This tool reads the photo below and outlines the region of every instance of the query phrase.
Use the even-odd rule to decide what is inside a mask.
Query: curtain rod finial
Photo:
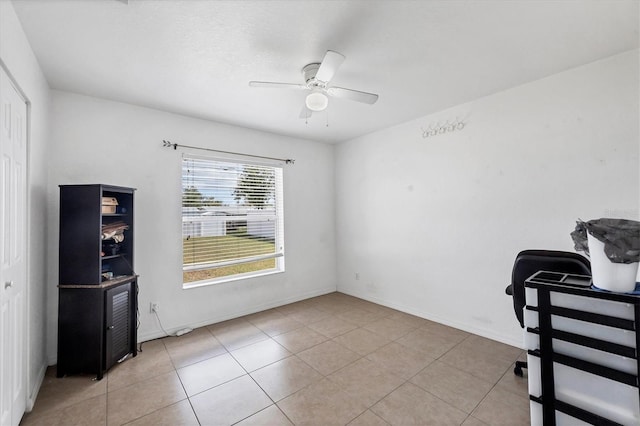
[[[174,150],[176,150],[178,145],[177,143],[171,143],[171,142],[167,140],[163,140],[163,147],[173,147]]]

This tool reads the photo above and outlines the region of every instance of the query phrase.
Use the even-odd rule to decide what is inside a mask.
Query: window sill
[[[249,272],[242,274],[237,274],[232,276],[216,278],[217,279],[199,281],[183,284],[183,290],[186,290],[203,287],[228,283],[241,280],[245,280],[253,278],[282,273],[285,272],[284,269],[275,268],[273,269],[265,270],[257,272]]]

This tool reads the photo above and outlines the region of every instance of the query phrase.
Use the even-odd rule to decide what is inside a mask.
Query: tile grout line
[[[305,307],[298,310],[291,310],[290,313],[285,313],[274,308],[279,315],[273,315],[272,319],[266,314],[262,319],[258,316],[252,320],[245,317],[249,316],[239,317],[238,319],[244,318],[242,323],[246,322],[266,336],[264,339],[254,342],[242,345],[232,350],[220,341],[210,327],[215,324],[203,327],[207,328],[205,335],[212,337],[217,344],[221,347],[222,351],[212,356],[208,356],[200,360],[178,367],[176,363],[178,359],[173,357],[167,344],[169,337],[157,338],[161,340],[162,346],[169,360],[172,370],[180,382],[181,387],[189,403],[190,408],[198,423],[202,424],[192,404],[191,397],[187,393],[185,383],[178,373],[178,370],[183,369],[222,355],[229,354],[231,359],[240,366],[245,375],[249,375],[252,381],[268,398],[271,403],[270,405],[240,420],[240,422],[267,409],[272,405],[286,418],[293,423],[287,414],[285,414],[278,404],[265,390],[257,381],[252,374],[253,373],[281,361],[294,357],[305,365],[318,373],[320,378],[316,381],[310,382],[294,392],[280,399],[281,401],[307,389],[322,380],[327,380],[335,385],[330,376],[347,369],[363,359],[374,363],[384,370],[385,373],[401,379],[401,383],[396,386],[371,404],[367,403],[363,405],[366,409],[348,421],[352,421],[365,413],[393,393],[399,388],[409,383],[419,388],[446,404],[460,411],[466,412],[450,404],[446,401],[436,395],[410,381],[426,370],[436,361],[441,362],[449,367],[458,368],[444,360],[445,356],[474,338],[479,337],[471,333],[469,333],[447,350],[407,379],[398,375],[377,362],[367,358],[371,354],[393,344],[399,345],[404,348],[422,354],[426,357],[425,353],[399,342],[402,339],[418,330],[424,330],[429,331],[428,322],[413,322],[411,318],[402,316],[394,318],[400,311],[388,310],[366,309],[358,303],[354,303],[350,300],[344,300],[337,296],[332,296],[341,294],[337,292],[309,299],[315,302],[307,302]],[[325,375],[301,358],[299,354],[312,349],[327,342],[332,342],[344,349],[353,352],[358,355],[356,359]],[[255,369],[251,372],[240,363],[238,359],[232,352],[268,340],[285,349],[289,354],[284,358],[270,362]],[[335,339],[339,338],[357,330],[361,330],[374,334],[379,337],[388,341],[382,345],[364,355],[349,348]],[[302,330],[307,330],[322,336],[323,341],[312,345],[297,352],[294,352],[275,339],[285,334]],[[335,318],[356,328],[339,333],[330,337],[308,326],[326,321],[331,318]],[[389,340],[388,334],[380,334],[364,327],[385,319],[404,326],[400,328],[407,328],[406,332]],[[475,418],[472,413],[487,399],[490,393],[497,389],[501,389],[520,397],[520,393],[514,392],[520,388],[515,388],[505,381],[504,385],[500,385],[501,381],[513,366],[513,362],[507,369],[485,394],[466,417],[465,421],[471,417]],[[296,320],[295,315],[300,316],[304,309],[312,309],[325,314],[325,316],[308,323]],[[107,382],[105,396],[105,424],[109,425],[109,396],[114,377],[111,377],[107,374],[105,378]],[[356,309],[376,316],[364,322],[360,320],[356,322],[346,318],[347,314]],[[298,322],[301,325],[281,332],[277,325],[266,325],[274,321],[282,320],[287,319]],[[134,419],[128,420],[128,422],[132,422],[138,419],[155,413],[163,409],[182,402],[184,399],[157,409]],[[242,376],[237,376],[191,396],[196,396],[206,391],[230,382]],[[160,375],[160,373],[156,375],[146,376],[141,380],[136,383],[156,377]],[[484,381],[485,379],[477,376],[471,372],[464,372]],[[430,348],[428,342],[424,346],[425,350]],[[135,385],[135,383],[122,387],[124,388]],[[263,329],[256,324],[263,323]],[[390,324],[390,330],[396,328]],[[376,304],[372,304],[371,308],[375,308]],[[363,341],[364,348],[368,345]],[[374,415],[378,416],[380,415],[372,411]],[[290,325],[283,325],[284,328],[288,327]],[[387,419],[380,416],[385,422]],[[270,330],[269,334],[264,330]],[[414,371],[410,368],[408,372]],[[302,303],[300,301],[293,303]],[[419,364],[414,363],[416,367]]]

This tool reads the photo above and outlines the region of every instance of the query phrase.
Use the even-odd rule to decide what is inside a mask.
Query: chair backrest
[[[524,327],[523,315],[523,311],[525,304],[525,281],[532,275],[541,270],[556,272],[584,275],[591,275],[591,270],[590,261],[586,258],[576,253],[559,251],[543,250],[526,250],[519,253],[515,260],[512,273],[512,286],[514,310],[521,326]]]

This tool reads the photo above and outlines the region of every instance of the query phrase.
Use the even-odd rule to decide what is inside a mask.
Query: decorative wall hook
[[[452,121],[447,119],[444,123],[438,122],[434,125],[435,124],[429,124],[428,128],[421,127],[421,133],[423,138],[427,138],[457,131],[463,130],[467,124],[464,120],[460,120],[457,116],[456,119]]]

